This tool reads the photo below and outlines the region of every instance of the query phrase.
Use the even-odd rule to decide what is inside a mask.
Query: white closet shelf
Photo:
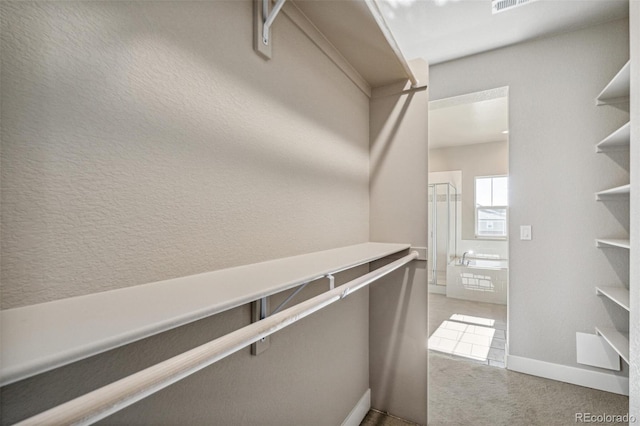
[[[616,329],[609,327],[601,327],[597,326],[595,329],[597,334],[603,337],[607,342],[622,358],[629,365],[629,334],[618,331]]]
[[[630,311],[630,294],[629,289],[623,287],[605,286],[596,286],[596,294],[604,296],[620,306],[627,311]]]
[[[630,240],[626,239],[596,239],[596,246],[601,248],[605,248],[616,247],[621,248],[630,249]]]
[[[600,153],[621,150],[628,150],[630,145],[630,122],[628,122],[622,126],[609,135],[596,145],[596,152]]]
[[[0,385],[5,385],[204,318],[323,277],[409,249],[410,244],[369,243],[360,244],[209,272],[104,292],[0,311],[0,319],[2,326],[0,357]]]
[[[623,197],[628,197],[630,194],[630,184],[626,184],[621,186],[601,191],[597,192],[595,195],[597,201],[600,201],[610,199],[619,199]]]
[[[605,105],[622,103],[629,101],[630,91],[630,61],[628,61],[606,86],[598,96],[596,99],[596,105]]]
[[[364,89],[371,97],[371,89],[408,80],[423,86],[427,83],[419,84],[414,75],[379,9],[378,0],[321,2],[289,0],[287,5],[283,10],[307,35],[319,31],[320,37],[309,36],[323,51],[324,39],[348,62],[348,68],[352,68],[370,87]],[[302,17],[311,22],[315,30],[309,31]],[[353,37],[355,28],[357,28],[357,37]],[[329,56],[335,64],[337,58]]]

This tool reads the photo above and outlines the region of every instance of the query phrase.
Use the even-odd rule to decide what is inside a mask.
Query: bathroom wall
[[[1,288],[3,309],[161,280],[201,272],[363,242],[369,240],[369,100],[283,15],[275,22],[273,60],[266,62],[252,50],[252,5],[251,1],[180,2],[1,2],[2,98]],[[102,422],[106,424],[340,424],[368,387],[369,300],[366,290],[273,336],[270,350],[255,358],[246,349]],[[1,398],[2,425],[11,423],[251,322],[248,305],[225,313],[3,388]],[[307,289],[305,297],[324,290],[325,282]],[[341,281],[367,270],[366,266],[341,276]]]
[[[462,170],[462,190],[461,235],[464,240],[475,240],[475,201],[474,192],[476,176],[507,175],[509,170],[508,161],[508,155],[509,145],[508,141],[430,149],[429,154],[429,172],[441,172],[453,170]]]
[[[589,28],[540,39],[437,65],[431,68],[431,99],[439,99],[509,85],[509,115],[510,235],[518,237],[520,225],[532,225],[533,241],[523,241],[512,237],[509,246],[510,273],[509,302],[509,353],[518,357],[587,370],[597,370],[576,364],[575,332],[593,333],[595,325],[626,327],[628,316],[595,295],[594,286],[604,283],[628,283],[628,274],[629,258],[619,251],[596,249],[594,239],[601,236],[620,237],[627,234],[629,216],[627,203],[598,203],[594,201],[594,192],[629,182],[629,155],[595,155],[594,145],[629,119],[627,112],[611,107],[596,107],[594,98],[629,58],[629,29],[627,20],[619,20]]]

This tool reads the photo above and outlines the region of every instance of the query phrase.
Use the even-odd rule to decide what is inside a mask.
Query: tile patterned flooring
[[[505,351],[507,320],[506,316],[507,310],[506,305],[502,305],[448,298],[443,295],[430,293],[429,298],[429,349],[455,357],[461,357],[475,362],[497,367],[505,368]]]

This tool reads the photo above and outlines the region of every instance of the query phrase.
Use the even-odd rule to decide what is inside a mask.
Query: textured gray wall
[[[366,241],[368,236],[368,99],[284,17],[275,28],[274,60],[266,62],[252,51],[252,3],[225,1],[220,2],[3,3],[2,88],[2,144],[3,309],[25,305]]]
[[[594,239],[598,237],[625,237],[629,224],[628,202],[600,203],[594,201],[594,192],[626,183],[629,179],[629,154],[611,155],[595,154],[594,145],[628,120],[628,114],[614,107],[595,107],[595,97],[629,58],[628,20],[619,20],[590,28],[537,40],[434,66],[431,70],[431,99],[439,99],[509,85],[509,111],[510,235],[519,235],[519,225],[532,224],[533,241],[511,238],[509,246],[510,272],[509,305],[509,350],[511,355],[582,368],[590,368],[576,364],[575,332],[593,332],[596,324],[628,326],[628,316],[615,306],[594,295],[597,284],[628,283],[629,258],[623,250],[602,250],[595,247]]]
[[[634,415],[636,419],[640,419],[640,355],[640,305],[640,94],[640,0],[630,0],[630,44],[632,76],[631,81],[631,124],[632,139],[631,144],[631,182],[632,188],[631,211],[631,245],[630,280],[631,301],[630,348],[631,359],[630,372],[630,414]]]
[[[427,125],[429,92],[425,90],[402,92],[389,87],[375,92],[371,102],[371,175],[370,182],[371,211],[370,216],[372,241],[409,243],[416,247],[427,247],[428,165],[428,129]],[[427,348],[428,330],[426,261],[416,261],[380,280],[370,290],[370,372],[372,407],[420,424],[427,424]],[[426,73],[417,77],[422,84],[429,80]]]
[[[252,5],[251,1],[179,2],[2,2],[2,167],[2,308],[10,308],[367,241],[369,237],[369,100],[284,16],[279,17],[274,28],[274,58],[267,63],[252,51]],[[104,421],[115,424],[340,424],[368,387],[368,293],[364,291],[275,335],[269,352],[254,358],[245,350]],[[251,322],[248,305],[214,317],[15,384],[2,389],[2,423],[10,423]],[[325,290],[326,282],[309,288],[306,296]],[[368,270],[364,266],[340,279]]]

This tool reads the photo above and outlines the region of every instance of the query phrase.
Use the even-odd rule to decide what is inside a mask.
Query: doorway
[[[509,135],[508,122],[508,88],[504,87],[430,102],[429,111],[429,266],[429,356],[446,357],[482,364],[496,368],[504,368],[508,346],[508,321],[507,312],[508,290],[508,152]]]

